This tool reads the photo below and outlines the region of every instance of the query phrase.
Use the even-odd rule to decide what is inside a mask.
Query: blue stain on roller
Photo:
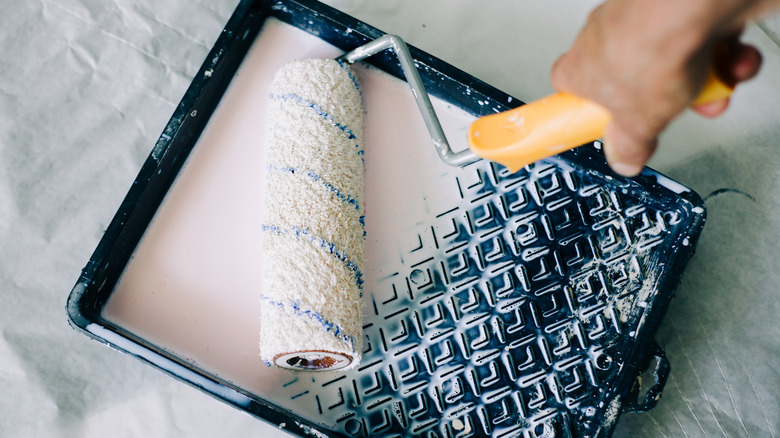
[[[334,244],[314,235],[310,231],[294,225],[291,229],[283,229],[276,226],[263,224],[260,229],[265,232],[272,232],[278,235],[291,235],[300,238],[306,238],[314,244],[323,248],[342,262],[350,270],[354,272],[357,285],[360,291],[361,299],[363,295],[363,286],[364,282],[362,273],[358,268],[354,261],[350,260],[345,250],[338,250]]]
[[[355,336],[348,335],[343,328],[336,324],[327,320],[319,313],[313,310],[302,308],[298,300],[287,303],[276,301],[265,295],[261,295],[260,299],[280,308],[291,310],[295,315],[312,318],[320,323],[327,332],[331,332],[338,338],[348,343],[354,355],[354,345],[356,338]]]
[[[273,100],[282,101],[291,101],[308,107],[315,111],[316,113],[336,127],[342,130],[346,134],[348,139],[356,139],[354,132],[347,126],[335,120],[332,115],[327,112],[319,105],[293,93],[281,95],[271,93],[269,97]],[[358,154],[362,155],[364,152],[358,143],[354,145],[358,150]]]
[[[310,170],[302,170],[298,168],[288,167],[281,167],[273,165],[268,165],[267,167],[268,171],[284,172],[296,175],[300,175],[302,174],[308,176],[311,180],[322,184],[338,198],[349,204],[354,205],[357,210],[360,211],[360,206],[356,199],[354,199],[350,194],[344,195],[338,188],[323,180],[321,176]],[[365,225],[364,220],[361,219],[361,224]],[[361,216],[362,219],[365,216]]]
[[[338,63],[346,72],[350,79],[353,83],[357,91],[358,91],[362,99],[362,92],[359,84],[356,77],[350,68],[349,65],[344,62],[340,60],[339,59]]]

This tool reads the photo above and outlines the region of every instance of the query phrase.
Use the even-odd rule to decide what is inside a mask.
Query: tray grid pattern
[[[375,283],[367,295],[364,356],[360,366],[352,372],[327,374],[291,380],[285,387],[293,397],[308,401],[312,420],[334,419],[339,431],[349,436],[408,436],[451,437],[483,436],[539,438],[544,437],[593,436],[603,424],[617,418],[595,419],[596,412],[615,402],[615,388],[605,387],[625,366],[625,347],[636,335],[664,265],[653,249],[678,235],[681,211],[650,208],[637,194],[611,183],[602,175],[563,169],[554,164],[542,163],[512,175],[495,164],[480,162],[463,169],[454,177],[461,199],[408,234],[396,272]]]

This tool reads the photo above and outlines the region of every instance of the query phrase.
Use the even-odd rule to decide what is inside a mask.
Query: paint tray
[[[393,54],[379,54],[357,68],[366,109],[366,247],[364,349],[361,365],[348,372],[306,373],[267,368],[258,357],[261,216],[263,197],[265,107],[271,75],[284,61],[308,57],[332,57],[383,35],[381,31],[317,2],[304,0],[242,0],[180,103],[72,291],[66,305],[72,325],[90,337],[137,358],[221,400],[289,432],[303,436],[546,437],[609,437],[621,412],[649,410],[656,402],[670,369],[653,338],[705,221],[703,203],[694,192],[649,169],[633,180],[612,175],[596,145],[581,147],[514,173],[484,160],[459,168],[448,167],[439,160]],[[465,147],[466,127],[477,117],[522,103],[424,52],[410,48],[453,149]]]

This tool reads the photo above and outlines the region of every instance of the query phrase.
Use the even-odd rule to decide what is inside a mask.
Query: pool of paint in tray
[[[333,425],[334,419],[325,418],[278,389],[304,374],[266,367],[258,356],[259,309],[258,299],[262,292],[260,273],[262,239],[261,218],[263,203],[265,122],[270,82],[275,71],[286,61],[311,57],[333,58],[341,52],[311,34],[270,18],[254,43],[191,154],[155,216],[121,278],[104,311],[104,318],[253,394],[315,421]],[[410,231],[428,219],[441,206],[451,205],[460,199],[451,172],[457,172],[439,161],[407,84],[371,67],[357,66],[365,107],[366,221],[366,299],[369,303],[373,284],[391,272],[409,242]],[[455,151],[465,147],[466,128],[474,117],[435,98],[434,105]]]

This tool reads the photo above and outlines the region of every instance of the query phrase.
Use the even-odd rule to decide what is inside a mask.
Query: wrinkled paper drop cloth
[[[91,341],[68,326],[64,305],[66,297],[183,93],[235,7],[236,1],[67,0],[5,1],[0,16],[0,294],[0,437],[143,437],[288,436],[278,430],[166,376],[139,361]],[[662,400],[653,412],[623,416],[615,435],[635,437],[775,436],[780,434],[780,317],[780,250],[776,243],[780,232],[780,49],[776,44],[780,21],[777,17],[747,31],[746,38],[760,47],[766,60],[761,76],[737,90],[729,114],[712,122],[687,114],[667,131],[652,166],[706,196],[708,219],[702,238],[657,338],[668,353],[673,369]],[[595,0],[508,1],[329,0],[332,5],[386,31],[393,33],[526,102],[552,92],[548,79],[550,64],[567,48]]]

